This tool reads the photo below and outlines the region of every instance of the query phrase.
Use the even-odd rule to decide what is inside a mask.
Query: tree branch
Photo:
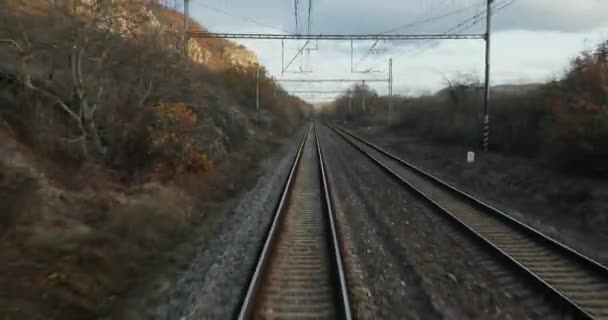
[[[0,43],[8,43],[14,47],[20,52],[24,52],[25,51],[15,40],[11,39],[0,39]]]
[[[441,71],[437,71],[440,75],[451,90],[453,89],[453,84],[451,80],[444,75]]]
[[[78,142],[86,138],[86,135],[81,135],[81,136],[74,138],[70,138],[64,137],[60,139],[64,142],[71,143],[73,143]]]
[[[84,79],[82,69],[82,62],[84,54],[84,50],[83,48],[79,48],[77,53],[76,68],[78,83],[78,85],[80,89],[84,89]]]
[[[100,86],[98,90],[97,97],[94,105],[92,106],[88,116],[89,118],[93,118],[96,111],[99,105],[100,100],[103,93],[103,85],[100,85]]]
[[[27,46],[31,46],[31,41],[30,43],[29,37],[23,24],[24,23],[20,23],[20,27],[22,32],[23,40]]]
[[[97,105],[101,99],[101,97],[103,93],[104,88],[101,84],[98,90],[97,99],[96,97],[96,102],[95,104]]]
[[[148,84],[148,86],[146,90],[140,100],[137,106],[143,106],[145,102],[151,93],[153,85],[152,80],[150,80]]]
[[[70,59],[71,68],[72,78],[73,82],[76,87],[78,83],[77,78],[78,77],[76,65],[77,63],[77,45],[74,45],[72,49],[72,51]]]
[[[6,121],[2,119],[2,123],[5,127],[7,130],[9,134],[10,135],[14,137],[15,135],[15,134],[12,128]]]
[[[39,88],[32,84],[30,75],[27,75],[25,80],[24,83],[27,88],[31,89],[40,93],[47,97],[48,97],[54,100],[58,103],[63,110],[76,121],[80,121],[80,117],[73,111],[57,96],[46,90]]]

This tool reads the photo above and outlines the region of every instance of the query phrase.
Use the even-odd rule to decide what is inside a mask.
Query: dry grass
[[[0,269],[0,283],[1,291],[0,314],[9,315],[11,319],[47,319],[46,315],[53,314],[56,319],[89,319],[108,312],[113,300],[131,288],[137,278],[134,274],[185,238],[193,209],[191,197],[178,189],[153,183],[131,188],[123,187],[124,191],[113,191],[103,180],[94,182],[94,178],[102,175],[89,168],[80,168],[90,175],[88,182],[79,191],[62,188],[36,167],[35,161],[19,150],[25,148],[3,135],[0,162],[0,193],[2,240],[0,247],[0,260],[4,261]],[[75,180],[85,172],[77,172]],[[69,171],[65,169],[64,174],[69,175]]]
[[[118,183],[116,177],[101,166],[87,165],[76,168],[41,159],[26,146],[0,131],[0,224],[2,241],[0,247],[0,313],[11,319],[93,319],[119,313],[122,308],[128,309],[124,298],[146,286],[149,279],[158,277],[167,283],[167,277],[158,275],[166,272],[176,273],[175,269],[187,263],[200,244],[191,240],[205,241],[218,231],[225,218],[216,204],[224,201],[229,202],[255,181],[255,177],[264,169],[263,160],[281,145],[281,139],[260,133],[238,152],[230,154],[211,171],[193,175],[183,175],[170,186],[152,182],[131,186]]]

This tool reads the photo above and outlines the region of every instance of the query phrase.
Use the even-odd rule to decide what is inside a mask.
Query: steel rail
[[[326,173],[324,155],[319,140],[316,125],[314,129],[321,174],[321,182],[325,200],[326,211],[329,222],[334,259],[335,272],[338,276],[339,300],[340,300],[343,319],[348,320],[352,319],[352,314],[346,284],[346,278],[344,270],[343,261],[341,255],[341,248],[339,240],[333,207],[330,189]]]
[[[284,185],[281,197],[275,211],[273,221],[270,227],[256,266],[255,270],[253,274],[246,294],[241,307],[238,317],[239,320],[250,319],[252,310],[253,310],[254,298],[255,293],[257,292],[261,283],[263,270],[264,270],[268,263],[272,244],[276,238],[279,225],[283,216],[283,213],[288,201],[288,196],[292,187],[293,187],[295,174],[301,159],[304,147],[311,127],[309,126],[302,138],[294,161],[291,168],[289,175]]]
[[[352,315],[342,258],[340,248],[341,248],[330,195],[323,155],[316,129],[313,123],[307,130],[299,146],[298,151],[283,189],[281,198],[275,210],[273,221],[270,227],[237,319],[249,319],[258,317],[260,310],[285,310],[280,312],[296,312],[293,316],[303,316],[307,310],[312,310],[311,317],[321,308],[331,306],[332,318],[351,320]],[[299,262],[293,262],[291,254],[300,247],[303,239],[307,241],[317,241],[327,244],[312,250],[319,250],[320,255],[314,259],[314,264],[321,263],[327,258],[327,269],[323,269],[320,285],[334,293],[320,300],[318,305],[310,305],[304,302],[307,298],[296,298],[295,304],[288,303],[287,305],[269,303],[277,294],[274,290],[278,289],[278,298],[293,289],[300,287],[297,283],[308,277],[308,270],[300,275]],[[319,190],[316,209],[303,209],[306,211],[290,211],[296,208],[311,208],[301,196],[313,194],[310,188]],[[318,214],[318,226],[325,232],[317,233],[309,230],[309,224],[313,223],[310,216]],[[273,281],[283,276],[296,281],[293,288],[287,281],[287,287],[283,288]],[[308,230],[314,236],[302,238],[302,230]],[[310,163],[311,152],[315,152],[315,165]],[[299,221],[303,221],[305,229],[298,229]],[[286,269],[283,258],[291,261]],[[309,180],[310,174],[317,175],[313,180]],[[311,267],[306,263],[304,270]],[[304,255],[309,260],[309,252]],[[316,143],[316,148],[309,144]],[[318,273],[313,273],[314,279]],[[309,136],[314,133],[314,138]],[[304,194],[302,190],[308,190]]]
[[[583,267],[588,269],[602,279],[608,280],[608,268],[588,257],[529,226],[515,219],[507,214],[425,171],[387,151],[344,129],[337,126],[327,124],[330,128],[350,144],[395,178],[413,190],[420,196],[431,203],[431,205],[443,212],[461,227],[468,231],[483,243],[491,248],[513,266],[517,267],[518,271],[542,287],[549,296],[557,299],[558,305],[575,314],[582,319],[596,319],[595,315],[590,313],[587,308],[582,307],[554,286],[549,283],[539,275],[497,245],[492,241],[469,225],[460,218],[413,184],[408,181],[388,166],[357,144],[350,140],[351,138],[402,165],[433,184],[450,192],[462,200],[474,206],[479,210],[498,218],[517,232],[522,232],[531,238],[541,242],[551,251]]]

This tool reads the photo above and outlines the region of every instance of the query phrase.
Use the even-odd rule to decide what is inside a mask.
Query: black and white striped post
[[[391,116],[393,105],[393,70],[392,63],[393,61],[391,57],[389,60],[389,68],[388,89],[388,96],[389,102],[388,100],[387,119],[387,124],[390,125],[391,123]]]
[[[362,95],[362,110],[364,114],[366,111],[366,93],[367,95],[366,88],[366,83],[364,79],[362,82],[362,91],[361,89]]]
[[[484,151],[488,151],[490,129],[489,124],[489,111],[490,89],[490,64],[491,32],[491,28],[492,4],[493,0],[487,0],[487,10],[486,31],[485,38],[486,42],[485,63],[485,75],[484,98],[484,114],[483,123],[482,144],[482,148]]]

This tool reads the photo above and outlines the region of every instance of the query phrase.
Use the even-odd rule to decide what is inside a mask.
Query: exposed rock
[[[99,28],[120,34],[128,38],[134,33],[142,32],[145,28],[151,28],[168,39],[167,45],[173,49],[178,50],[182,48],[183,31],[181,21],[183,21],[183,15],[169,8],[159,6],[155,1],[147,0],[140,0],[138,4],[131,0],[112,0],[112,14],[110,18],[102,19],[98,22]],[[214,54],[213,50],[210,50],[206,41],[197,39],[188,39],[188,52],[190,57],[195,63],[208,64],[213,61],[228,67],[237,67],[249,68],[259,63],[257,57],[245,47],[225,40],[214,39],[214,44],[219,44],[220,50]],[[83,0],[80,12],[87,15],[94,6],[94,0]],[[205,29],[194,21],[190,21],[192,30],[200,31]],[[139,10],[133,10],[136,6]]]

